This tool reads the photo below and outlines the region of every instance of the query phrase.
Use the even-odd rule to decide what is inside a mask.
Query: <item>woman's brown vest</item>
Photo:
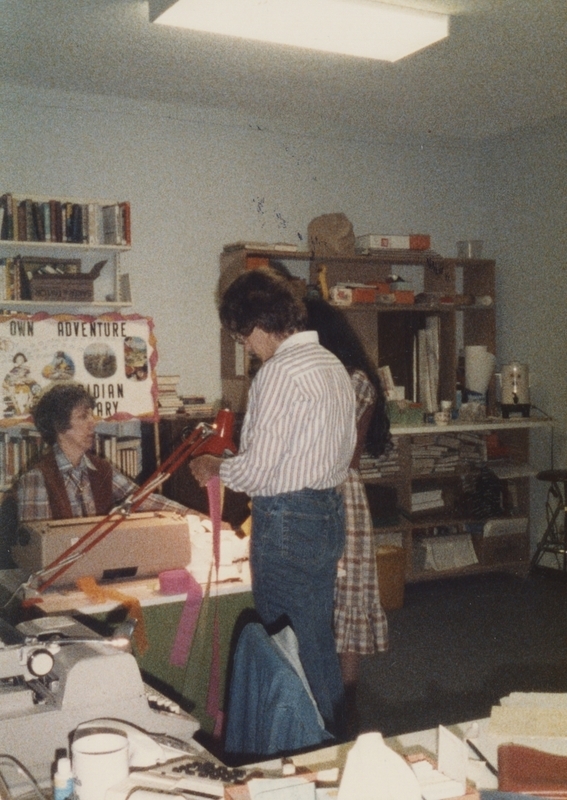
[[[62,476],[57,464],[54,452],[50,451],[38,462],[37,467],[43,474],[49,502],[53,519],[68,519],[73,516],[70,503]],[[88,477],[91,487],[97,515],[102,516],[108,514],[113,505],[112,488],[112,469],[110,463],[90,453],[88,457],[96,470],[88,469]]]

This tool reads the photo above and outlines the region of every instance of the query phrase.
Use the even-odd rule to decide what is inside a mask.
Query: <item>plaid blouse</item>
[[[57,465],[61,473],[71,506],[73,517],[96,516],[95,504],[87,471],[96,469],[86,453],[76,468],[72,465],[58,445],[54,445],[54,452]],[[18,517],[20,521],[28,520],[51,519],[52,515],[43,474],[40,469],[35,468],[26,473],[18,480],[17,489]],[[112,465],[112,496],[113,506],[117,505],[139,486]],[[158,494],[151,494],[139,505],[138,510],[145,511],[163,510],[186,514],[188,510],[183,506]]]

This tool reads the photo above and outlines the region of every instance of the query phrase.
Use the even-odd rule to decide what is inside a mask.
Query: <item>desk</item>
[[[384,739],[387,746],[399,754],[407,757],[424,755],[436,762],[438,753],[438,728],[433,728]],[[328,747],[290,757],[296,767],[306,767],[314,771],[338,767],[341,774],[344,768],[348,754],[353,745],[353,741]],[[445,726],[462,740],[475,726],[478,735],[475,739],[490,762],[497,765],[497,750],[498,740],[488,734],[489,719],[485,719]],[[498,785],[497,779],[471,751],[469,755],[467,770],[467,780],[476,787],[477,792],[470,788],[462,800],[478,800],[480,790],[496,790]]]
[[[240,583],[221,583],[211,589],[211,595],[204,600],[191,652],[184,667],[175,667],[169,663],[169,657],[186,597],[182,594],[166,596],[160,594],[157,578],[110,584],[114,588],[140,601],[149,644],[148,650],[142,655],[135,653],[145,681],[176,701],[198,719],[203,731],[210,734],[214,727],[214,721],[206,712],[206,703],[212,654],[212,629],[215,603],[218,603],[220,642],[220,697],[224,699],[225,685],[234,629],[242,612],[253,609],[249,570],[245,564]],[[126,612],[125,607],[114,601],[94,605],[79,589],[46,590],[39,608],[44,615],[69,614],[77,617],[101,634],[107,634],[110,627],[123,620]],[[13,593],[26,577],[21,570],[0,571],[0,586]]]

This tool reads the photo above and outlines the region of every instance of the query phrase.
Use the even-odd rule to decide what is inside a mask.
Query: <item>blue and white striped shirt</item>
[[[232,490],[245,492],[250,496],[271,496],[304,488],[323,489],[338,486],[346,479],[356,440],[355,399],[350,377],[339,360],[319,344],[316,331],[306,331],[291,335],[280,344],[274,355],[263,364],[251,384],[238,455],[223,462],[220,471],[221,480]]]

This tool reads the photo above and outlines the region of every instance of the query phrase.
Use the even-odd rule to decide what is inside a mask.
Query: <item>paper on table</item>
[[[412,763],[412,769],[420,785],[423,800],[443,800],[464,795],[466,790],[466,776],[468,760],[466,744],[442,725],[438,727],[438,769],[434,768],[426,759]]]
[[[307,781],[299,776],[297,777],[291,777],[271,779],[263,779],[259,778],[250,780],[247,785],[250,793],[251,800],[315,800],[315,783]]]
[[[466,786],[466,777],[468,761],[468,754],[466,742],[465,742],[441,724],[438,729],[438,769],[446,776],[462,784],[462,790],[464,794]]]
[[[412,769],[419,783],[423,800],[448,800],[448,798],[453,798],[462,796],[465,790],[463,784],[448,777],[437,770],[426,760],[416,762],[412,763]]]

